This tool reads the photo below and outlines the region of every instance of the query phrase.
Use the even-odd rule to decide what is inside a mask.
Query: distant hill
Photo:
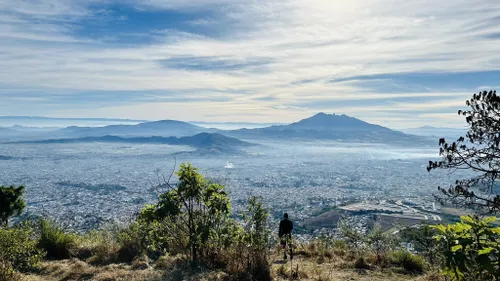
[[[223,130],[235,130],[245,128],[249,129],[258,128],[262,128],[271,126],[276,125],[285,125],[285,123],[263,123],[241,122],[211,122],[193,121],[189,121],[188,123],[207,128],[213,128]]]
[[[60,130],[57,132],[67,136],[76,137],[101,136],[111,135],[124,136],[124,137],[131,136],[166,136],[164,137],[174,136],[178,137],[185,136],[190,136],[204,132],[216,132],[217,130],[205,128],[180,121],[172,120],[162,120],[160,121],[146,122],[133,125],[112,125],[101,127],[80,127],[72,126]]]
[[[12,137],[18,136],[22,134],[21,132],[8,128],[2,127],[0,127],[0,139]]]
[[[9,160],[15,159],[14,158],[10,156],[0,155],[0,161],[4,161]]]
[[[421,136],[432,137],[435,139],[444,138],[452,140],[455,140],[461,136],[465,136],[467,132],[467,128],[460,129],[458,128],[446,128],[427,126],[424,126],[416,128],[411,128],[400,130],[405,133],[410,134]]]
[[[15,131],[10,128],[0,127],[0,133],[14,133],[17,131]]]
[[[288,125],[271,126],[266,128],[248,129],[244,129],[233,131],[229,135],[244,138],[264,138],[285,139],[308,140],[333,140],[348,141],[371,142],[388,142],[411,141],[422,141],[418,137],[407,135],[401,132],[395,131],[385,127],[365,122],[356,118],[345,115],[319,113],[313,116]]]
[[[148,137],[131,137],[127,138],[118,136],[113,136],[109,135],[97,137],[67,138],[61,139],[54,139],[31,141],[16,142],[19,143],[58,144],[63,143],[83,143],[96,142],[119,143],[150,144],[184,145],[199,149],[196,151],[199,153],[213,151],[211,152],[226,153],[230,154],[240,152],[240,148],[252,146],[253,144],[234,138],[225,136],[217,133],[201,133],[196,135],[187,137],[162,137],[158,136]]]
[[[15,125],[8,128],[14,131],[21,132],[49,132],[57,130],[61,128],[53,127],[32,127],[17,125]]]

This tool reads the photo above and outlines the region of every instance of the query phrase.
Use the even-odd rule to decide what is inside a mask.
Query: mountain
[[[131,125],[112,125],[101,127],[79,127],[73,126],[62,129],[56,132],[62,135],[72,137],[79,137],[102,136],[111,135],[128,137],[126,136],[162,136],[166,137],[173,136],[179,137],[184,136],[190,136],[204,132],[215,132],[218,130],[205,128],[190,124],[185,122],[173,120],[160,120],[162,121],[147,122]]]
[[[248,129],[242,129],[231,132],[229,135],[242,138],[264,138],[283,139],[306,140],[333,140],[348,141],[371,142],[388,142],[411,141],[418,141],[420,137],[411,136],[379,125],[371,124],[353,117],[342,115],[319,113],[313,116],[288,125],[271,126],[266,128]]]
[[[252,146],[253,144],[234,138],[225,136],[217,133],[201,133],[196,135],[187,137],[162,137],[158,136],[148,137],[132,137],[128,138],[110,135],[95,137],[69,138],[29,141],[15,142],[18,143],[29,143],[50,144],[73,143],[105,142],[108,143],[123,143],[146,144],[157,144],[180,145],[190,146],[199,150],[195,152],[204,152],[208,151],[231,154],[234,153],[241,152],[241,148]]]
[[[446,128],[427,126],[424,126],[416,128],[410,128],[401,130],[403,133],[416,135],[421,136],[431,137],[435,139],[442,138],[453,140],[457,139],[461,136],[465,136],[467,132],[467,128],[461,128],[463,129],[455,128]]]

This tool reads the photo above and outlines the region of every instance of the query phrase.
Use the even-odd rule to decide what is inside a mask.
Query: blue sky
[[[473,93],[487,89],[500,89],[500,3],[495,0],[484,1],[426,0],[415,1],[365,0],[334,1],[326,0],[190,0],[6,0],[0,0],[0,115],[33,115],[57,117],[85,117],[196,120],[210,122],[292,122],[319,112],[342,113],[394,128],[404,128],[425,125],[460,127],[464,124],[456,112]]]

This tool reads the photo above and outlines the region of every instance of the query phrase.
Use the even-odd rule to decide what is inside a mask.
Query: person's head
[[[288,217],[288,213],[284,213],[284,218],[287,219],[288,219],[289,215]]]

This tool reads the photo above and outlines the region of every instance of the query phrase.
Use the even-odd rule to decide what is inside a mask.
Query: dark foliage
[[[26,188],[23,186],[16,187],[12,186],[8,187],[0,186],[0,226],[7,226],[9,218],[13,216],[18,215],[23,211],[26,205],[22,197]]]
[[[495,91],[485,91],[473,95],[471,99],[467,100],[465,104],[471,108],[467,110],[459,110],[458,114],[464,116],[469,128],[465,137],[461,137],[451,144],[443,138],[439,140],[441,161],[429,161],[427,171],[440,168],[452,170],[467,169],[475,172],[479,175],[473,177],[456,181],[455,185],[448,188],[438,187],[442,194],[436,197],[442,202],[450,200],[453,204],[473,208],[492,213],[500,213],[500,196],[495,190],[498,184],[497,178],[500,171],[500,98]]]

